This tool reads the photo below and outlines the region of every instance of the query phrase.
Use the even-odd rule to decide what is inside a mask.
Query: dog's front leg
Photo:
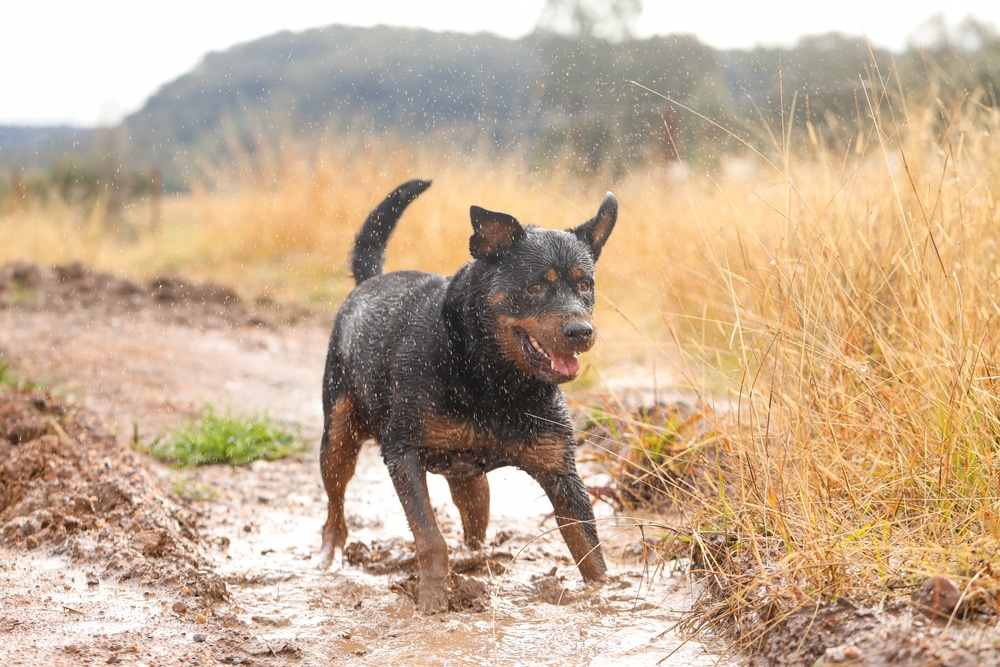
[[[531,474],[539,483],[552,503],[557,524],[582,576],[587,583],[604,582],[606,575],[606,568],[598,538],[593,511],[586,489],[578,473],[574,469],[565,473],[553,473]]]
[[[419,571],[417,606],[423,613],[438,613],[448,610],[448,587],[449,569],[447,545],[435,521],[427,489],[426,475],[416,450],[407,447],[401,451],[385,454],[385,459],[390,476],[402,505],[415,541]]]

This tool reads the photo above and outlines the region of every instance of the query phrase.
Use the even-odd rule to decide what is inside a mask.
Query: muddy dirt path
[[[12,520],[9,508],[0,549],[0,643],[18,648],[4,662],[15,665],[73,664],[448,665],[656,665],[714,665],[719,659],[697,643],[686,643],[671,629],[695,592],[642,544],[644,533],[599,505],[612,581],[600,591],[586,590],[551,519],[547,502],[528,476],[509,469],[490,473],[493,497],[488,549],[476,554],[462,552],[459,520],[442,479],[432,476],[431,494],[457,569],[464,564],[463,609],[431,617],[418,614],[408,594],[413,563],[411,539],[388,477],[374,448],[366,447],[348,493],[351,562],[335,573],[315,569],[325,502],[315,455],[237,468],[216,466],[178,473],[127,449],[134,436],[146,442],[208,406],[240,413],[266,413],[298,429],[315,450],[321,426],[319,387],[328,329],[327,318],[237,301],[231,293],[182,284],[121,284],[76,266],[68,278],[50,270],[12,269],[0,270],[0,363],[10,362],[18,375],[48,384],[69,408],[55,408],[35,396],[18,409],[61,416],[44,418],[33,443],[75,446],[76,466],[129,500],[108,506],[131,509],[96,517],[88,534],[79,528],[94,507],[106,504],[100,492],[77,501],[57,523],[43,502]],[[118,438],[92,443],[70,433],[66,415],[78,406],[94,412]],[[51,451],[44,484],[68,484],[71,476]]]

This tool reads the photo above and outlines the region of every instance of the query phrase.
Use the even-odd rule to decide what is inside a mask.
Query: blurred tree
[[[972,16],[968,16],[956,26],[950,25],[943,14],[936,14],[919,26],[910,36],[908,40],[909,50],[943,51],[948,50],[963,52],[969,54],[979,51],[995,43],[1000,37],[994,24],[981,21]]]
[[[87,161],[78,156],[67,154],[59,158],[50,173],[51,184],[61,199],[68,203],[84,203],[88,206],[92,204],[97,195],[100,181],[100,175],[96,165],[92,160]]]
[[[215,164],[278,155],[283,142],[293,137],[311,138],[318,151],[323,137],[333,135],[367,141],[385,137],[405,137],[413,143],[443,139],[473,150],[526,150],[534,164],[547,165],[569,159],[580,172],[623,171],[650,159],[716,160],[749,144],[759,151],[784,151],[785,128],[797,131],[808,121],[811,138],[846,151],[864,137],[880,105],[904,95],[912,107],[929,104],[945,109],[972,105],[991,115],[1000,105],[1000,36],[994,26],[970,19],[951,27],[939,20],[930,22],[906,52],[896,54],[870,45],[864,38],[833,33],[804,37],[795,47],[716,51],[689,34],[630,39],[642,0],[548,0],[534,33],[516,42],[491,35],[444,34],[414,29],[334,26],[297,33],[283,32],[206,56],[196,69],[166,84],[117,129],[0,127],[0,184],[0,200],[25,203],[46,196],[82,201],[111,196],[142,197],[151,183],[130,181],[141,165],[161,164],[164,191],[173,192],[213,171]],[[75,165],[59,159],[75,155]]]
[[[642,11],[641,0],[548,0],[536,24],[536,30],[543,33],[550,33],[573,37],[593,37],[616,43],[634,38],[634,25]]]
[[[936,105],[944,109],[967,103],[982,105],[984,109],[996,109],[1000,104],[1000,35],[994,25],[968,17],[956,26],[949,25],[942,15],[929,20],[914,32],[909,41],[909,48],[899,59],[899,77],[906,85],[906,92],[911,97],[920,90]]]

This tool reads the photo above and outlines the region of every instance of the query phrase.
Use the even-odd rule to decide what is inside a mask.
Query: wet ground
[[[240,301],[231,290],[164,279],[138,285],[75,267],[0,266],[0,365],[9,362],[15,375],[48,384],[49,392],[7,390],[0,405],[0,642],[19,648],[5,662],[14,665],[66,664],[457,665],[598,665],[717,665],[720,658],[672,629],[696,593],[677,562],[662,562],[644,544],[657,530],[612,515],[609,507],[597,505],[612,580],[599,591],[585,588],[548,513],[550,508],[534,482],[516,470],[491,472],[492,510],[487,549],[471,554],[460,546],[460,525],[443,480],[432,477],[431,495],[456,566],[456,610],[431,617],[416,613],[411,596],[413,561],[411,536],[377,452],[366,447],[348,492],[349,562],[336,573],[316,569],[325,500],[314,455],[236,468],[213,466],[185,472],[173,471],[130,449],[130,441],[147,442],[209,405],[248,414],[266,411],[316,443],[321,425],[319,385],[329,323],[322,317],[268,303]]]
[[[388,477],[374,449],[365,449],[348,493],[349,562],[336,573],[316,569],[325,504],[315,452],[321,424],[319,386],[330,318],[269,302],[240,300],[231,289],[167,277],[136,284],[75,265],[51,268],[0,265],[0,386],[17,376],[47,385],[42,389],[0,387],[0,640],[6,665],[476,665],[724,665],[736,662],[680,635],[674,628],[700,591],[684,574],[685,563],[657,560],[657,528],[616,516],[603,502],[596,505],[612,580],[600,590],[586,590],[549,515],[550,507],[532,481],[516,471],[491,472],[492,513],[486,550],[469,554],[460,544],[459,521],[442,480],[431,476],[431,492],[455,570],[455,610],[435,616],[419,615],[412,602],[413,545]],[[751,613],[723,630],[728,641],[745,632],[760,638],[744,661],[756,665],[1000,665],[1000,639],[994,614],[964,622],[947,610],[961,607],[965,594],[945,580],[925,591],[875,604],[844,600],[794,610],[764,624]],[[212,466],[184,472],[172,471],[131,448],[132,441],[147,443],[174,425],[185,423],[209,405],[243,414],[265,412],[298,430],[315,451],[304,457],[238,467]],[[635,390],[626,370],[601,382]],[[607,482],[591,470],[585,481],[600,488]]]

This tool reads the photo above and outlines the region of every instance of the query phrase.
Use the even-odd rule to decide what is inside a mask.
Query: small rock
[[[277,627],[285,627],[291,625],[290,620],[282,617],[278,617],[260,616],[256,615],[251,617],[251,620],[256,624]]]
[[[942,576],[936,576],[927,580],[917,591],[912,594],[911,599],[919,610],[932,616],[949,617],[955,612],[962,600],[962,592],[958,585],[952,580]]]
[[[184,614],[188,611],[185,603],[180,601],[176,601],[172,606],[172,611],[178,614]]]
[[[835,663],[839,663],[847,661],[857,660],[861,655],[859,650],[855,645],[846,644],[834,647],[827,648],[824,654],[825,658]]]

